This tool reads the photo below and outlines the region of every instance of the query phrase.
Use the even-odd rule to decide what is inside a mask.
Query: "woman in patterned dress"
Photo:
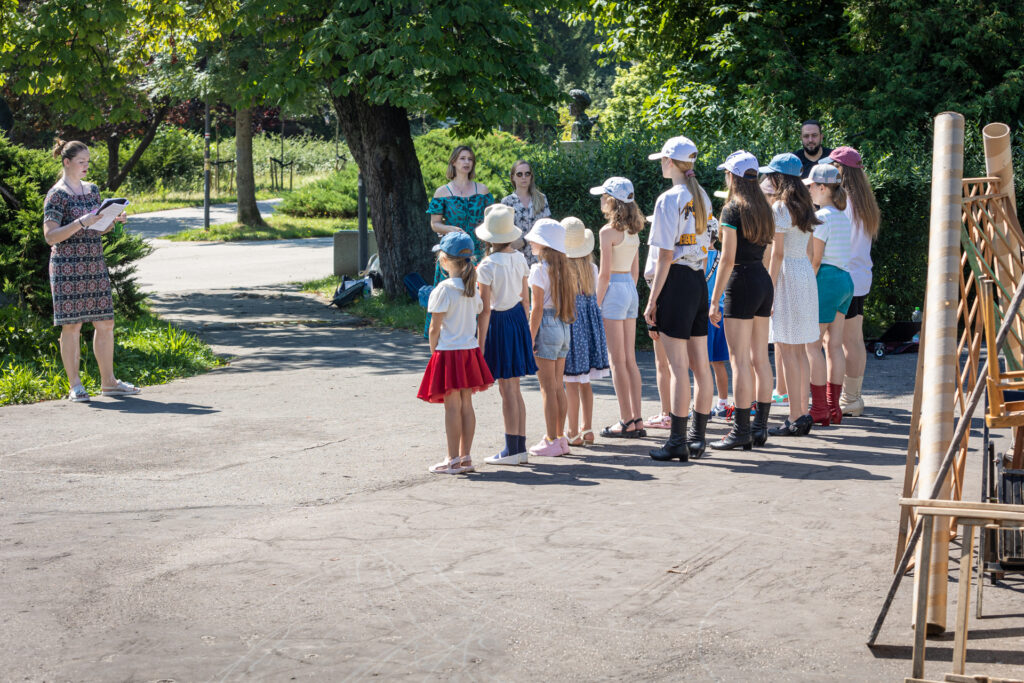
[[[430,215],[432,230],[440,237],[452,232],[463,232],[470,236],[474,245],[474,264],[483,257],[483,245],[474,233],[475,227],[483,223],[483,210],[495,201],[486,186],[475,181],[475,155],[469,146],[457,146],[450,155],[446,175],[450,181],[437,189],[425,212]],[[448,277],[437,264],[435,268],[434,281],[435,286]],[[424,336],[428,336],[431,315],[427,313]]]
[[[49,268],[54,314],[54,324],[62,327],[60,339],[61,356],[70,387],[68,399],[75,402],[89,401],[90,397],[80,380],[80,338],[82,322],[91,322],[95,330],[93,348],[101,376],[101,393],[106,396],[121,396],[139,393],[140,389],[115,377],[113,369],[114,331],[114,314],[110,280],[103,255],[102,235],[109,231],[113,224],[103,231],[89,229],[99,218],[91,212],[100,206],[101,200],[97,185],[83,183],[89,164],[89,151],[86,145],[77,141],[65,142],[58,138],[52,154],[62,161],[63,171],[61,178],[48,192],[44,204],[43,234],[46,241],[52,247]],[[123,223],[126,219],[123,214],[115,220]]]
[[[502,199],[501,203],[514,208],[514,223],[526,236],[532,228],[534,223],[541,218],[550,217],[551,213],[546,196],[537,187],[531,166],[527,161],[520,159],[513,164],[510,173],[510,179],[513,185],[514,191]],[[536,263],[537,259],[528,243],[523,238],[513,244],[513,248],[520,250],[526,258],[529,265]]]

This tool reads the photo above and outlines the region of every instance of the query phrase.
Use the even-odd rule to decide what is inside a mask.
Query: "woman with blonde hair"
[[[477,263],[483,257],[483,245],[474,232],[475,227],[483,222],[484,209],[495,202],[486,185],[475,181],[475,154],[469,146],[461,145],[454,148],[449,158],[446,173],[449,182],[436,189],[426,211],[430,218],[430,227],[440,238],[449,233],[458,232],[468,234],[474,246],[473,263]],[[435,286],[447,278],[439,263],[435,266],[434,281]],[[431,315],[427,313],[425,325],[424,336],[428,336]]]
[[[546,197],[537,186],[536,179],[531,165],[525,159],[519,159],[512,166],[510,172],[510,180],[514,189],[512,193],[502,198],[501,203],[513,208],[515,215],[514,221],[516,225],[522,232],[524,236],[530,231],[537,220],[551,216],[550,208]],[[526,258],[529,265],[533,265],[537,260],[531,248],[523,238],[513,244],[513,248],[521,251]]]
[[[853,298],[845,320],[842,345],[846,364],[840,406],[843,415],[859,416],[863,413],[864,407],[861,390],[866,363],[866,353],[863,332],[863,317],[864,303],[872,282],[871,245],[878,235],[880,224],[880,211],[869,181],[864,170],[860,153],[851,146],[838,147],[829,154],[828,161],[837,166],[840,172],[841,185],[847,196],[847,204],[844,212],[852,225],[849,271],[854,284]]]
[[[709,239],[708,232],[711,204],[707,195],[696,179],[693,167],[697,157],[697,148],[689,138],[681,136],[668,139],[659,152],[649,155],[648,159],[660,161],[662,176],[672,182],[672,186],[657,198],[649,240],[650,248],[657,248],[650,293],[644,316],[650,330],[664,346],[670,373],[670,437],[660,448],[649,451],[650,458],[660,461],[677,459],[684,462],[704,455],[706,445],[705,432],[714,395],[714,388],[708,356],[708,294],[704,274]],[[694,373],[695,387],[693,409],[693,424],[689,424],[690,398],[690,371]]]

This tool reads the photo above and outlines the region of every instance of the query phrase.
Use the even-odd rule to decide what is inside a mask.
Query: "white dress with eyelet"
[[[793,225],[789,211],[781,201],[776,201],[772,207],[777,233],[785,235],[784,242],[783,259],[777,281],[770,330],[770,340],[774,343],[803,344],[819,340],[817,285],[814,271],[807,254],[807,245],[813,233],[802,231]]]

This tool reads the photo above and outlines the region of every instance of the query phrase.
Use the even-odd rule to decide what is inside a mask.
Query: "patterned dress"
[[[784,234],[783,259],[776,286],[770,331],[770,341],[774,343],[799,344],[815,342],[819,339],[817,285],[814,271],[807,254],[807,245],[813,233],[800,231],[793,223],[788,210],[782,202],[778,201],[772,207],[777,233]]]
[[[49,269],[54,315],[54,325],[60,325],[113,319],[114,315],[110,277],[104,260],[102,237],[98,231],[80,230],[71,237],[52,246]],[[44,204],[44,221],[54,221],[60,226],[65,226],[99,206],[102,200],[96,185],[88,185],[90,191],[84,195],[74,195],[61,182],[48,191]]]
[[[432,198],[425,213],[431,215],[441,215],[444,224],[458,227],[465,231],[472,239],[474,246],[474,262],[479,262],[483,255],[483,246],[476,236],[474,231],[476,227],[483,223],[483,213],[485,208],[494,203],[494,198],[490,193],[482,194],[476,192],[478,184],[474,183],[475,194],[468,197],[455,196],[448,184],[444,187],[450,194],[449,196]],[[439,262],[435,267],[434,280],[433,285],[437,285],[448,277],[440,267]],[[424,336],[428,336],[431,317],[428,312],[425,323]]]
[[[552,216],[546,196],[544,198],[544,208],[539,212],[535,213],[532,201],[524,205],[517,194],[513,193],[501,199],[501,203],[514,209],[514,224],[522,230],[524,237],[531,229],[538,219]],[[533,253],[529,243],[520,238],[515,245],[526,257],[528,265],[532,265],[538,262],[537,258]]]

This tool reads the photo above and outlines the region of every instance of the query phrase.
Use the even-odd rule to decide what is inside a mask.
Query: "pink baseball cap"
[[[845,166],[859,169],[863,168],[861,154],[855,148],[848,146],[843,146],[835,149],[830,153],[829,158]]]

